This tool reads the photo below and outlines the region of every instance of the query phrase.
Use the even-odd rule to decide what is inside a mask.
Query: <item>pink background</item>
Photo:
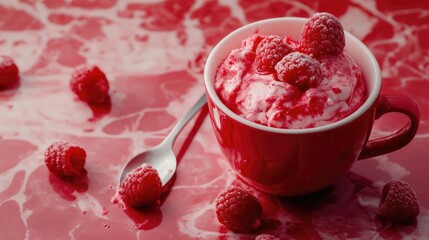
[[[20,86],[0,92],[0,239],[250,239],[261,233],[271,233],[283,239],[373,238],[378,239],[429,238],[429,193],[426,185],[429,150],[429,103],[427,95],[429,88],[429,2],[425,0],[392,0],[364,1],[347,0],[318,2],[313,0],[291,1],[161,1],[21,0],[11,1],[1,0],[0,5],[0,53],[13,57],[21,72]],[[176,141],[175,150],[179,159],[178,171],[171,190],[163,196],[161,206],[140,211],[134,210],[124,211],[121,205],[112,203],[121,169],[132,156],[160,142],[176,122],[198,98],[204,90],[202,71],[206,57],[215,44],[229,32],[247,23],[271,17],[291,16],[308,17],[318,11],[328,11],[337,16],[345,29],[361,39],[374,53],[382,69],[383,82],[382,93],[402,94],[415,98],[421,109],[421,123],[416,138],[406,147],[396,152],[356,163],[349,174],[327,189],[314,195],[297,198],[280,198],[261,193],[243,184],[228,165],[218,146],[205,109],[185,129]],[[263,205],[263,224],[257,232],[237,235],[218,224],[214,210],[214,200],[221,189],[232,184],[243,186],[257,196]],[[382,187],[386,182],[399,179],[408,182],[416,191],[422,207],[416,224],[396,227],[375,217]],[[87,152],[86,175],[69,182],[64,182],[49,173],[43,161],[43,153],[50,144],[60,139],[81,145]],[[83,63],[97,64],[106,74],[110,82],[110,103],[98,109],[79,101],[69,89],[70,76],[76,66]],[[402,125],[406,119],[398,114],[388,114],[376,123],[374,135],[383,135]]]

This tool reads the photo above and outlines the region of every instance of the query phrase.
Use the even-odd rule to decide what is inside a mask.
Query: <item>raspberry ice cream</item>
[[[335,46],[334,51],[330,50],[311,48],[311,44],[302,40],[298,41],[286,36],[282,43],[278,43],[279,36],[268,36],[255,33],[243,41],[241,48],[233,50],[217,70],[215,81],[215,89],[223,103],[234,112],[244,118],[253,122],[268,126],[280,128],[295,129],[309,128],[321,126],[341,120],[349,115],[362,105],[366,98],[366,86],[360,69],[347,53],[342,51],[344,47],[344,38],[337,37],[332,39]],[[315,34],[308,30],[311,27],[305,26],[303,32],[314,37]],[[335,26],[337,31],[342,31],[342,27]],[[332,30],[332,26],[328,26],[327,30]]]

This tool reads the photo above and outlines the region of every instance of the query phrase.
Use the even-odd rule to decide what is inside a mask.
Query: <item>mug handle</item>
[[[406,115],[410,120],[399,130],[389,135],[374,139],[369,139],[359,156],[358,160],[364,159],[384,154],[400,149],[409,143],[414,137],[417,131],[419,125],[420,113],[417,103],[413,100],[405,96],[388,94],[386,95],[381,95],[379,104],[376,108],[375,119],[379,118],[383,115],[390,112],[398,112]]]

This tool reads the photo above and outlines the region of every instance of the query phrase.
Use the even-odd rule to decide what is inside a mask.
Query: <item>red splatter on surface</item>
[[[118,2],[115,0],[105,0],[101,1],[91,0],[74,0],[70,1],[62,0],[43,0],[43,3],[49,8],[58,9],[56,8],[67,7],[75,7],[82,8],[90,10],[91,9],[99,9],[97,8],[104,9],[109,8],[115,5]]]
[[[238,19],[231,15],[231,9],[227,7],[222,5],[215,1],[206,1],[201,7],[197,9],[191,14],[191,18],[198,21],[198,27],[202,29],[205,38],[205,42],[210,45],[215,45],[216,43],[230,32],[242,25],[238,20]]]
[[[0,166],[0,173],[3,173],[9,170],[15,166],[20,162],[26,157],[32,153],[38,148],[34,145],[24,140],[14,139],[0,139],[0,151],[2,154],[2,163]]]
[[[44,26],[40,20],[36,17],[31,15],[25,11],[12,8],[8,8],[0,5],[0,30],[9,31],[14,31],[37,30],[41,30]]]
[[[168,1],[156,3],[134,3],[128,4],[125,10],[120,12],[121,15],[125,17],[134,16],[138,12],[142,12],[144,17],[141,18],[143,22],[139,25],[145,29],[155,31],[166,31],[173,30],[180,26],[185,15],[190,8],[194,4],[194,0],[186,1],[174,1],[168,0]]]
[[[76,67],[86,62],[86,60],[79,52],[83,44],[83,42],[75,38],[67,37],[61,37],[59,38],[55,38],[48,41],[41,55],[36,63],[28,71],[29,74],[34,74],[40,71],[45,68],[50,68],[52,63],[56,63],[64,66],[71,67]]]
[[[72,21],[74,19],[73,16],[72,16],[65,14],[60,14],[52,13],[54,14],[50,14],[48,18],[50,22],[60,25],[66,25]]]
[[[87,40],[93,40],[94,38],[101,37],[105,37],[104,32],[103,34],[102,26],[110,24],[110,21],[104,18],[80,17],[81,18],[77,19],[79,23],[75,25],[74,26],[70,32],[74,33]]]
[[[301,6],[297,6],[291,3],[280,1],[274,1],[270,3],[258,4],[254,4],[254,1],[250,0],[239,0],[240,4],[245,12],[247,20],[251,22],[265,19],[268,17],[267,14],[269,12],[269,18],[288,16],[305,17],[309,17],[312,15],[304,10]],[[309,4],[313,4],[315,3],[309,0]]]
[[[24,239],[26,235],[26,227],[20,215],[20,206],[16,202],[12,200],[4,201],[0,206],[0,214],[3,216],[9,216],[0,218],[0,229],[2,238],[9,239]]]

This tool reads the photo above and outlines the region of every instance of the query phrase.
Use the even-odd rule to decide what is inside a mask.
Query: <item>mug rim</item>
[[[309,128],[297,129],[291,129],[271,127],[256,123],[246,119],[240,116],[228,108],[220,99],[214,88],[214,75],[212,80],[210,74],[212,68],[215,67],[215,75],[221,61],[217,66],[213,66],[212,62],[214,61],[215,53],[232,38],[243,31],[250,29],[254,29],[263,24],[278,22],[287,22],[292,21],[304,23],[309,19],[307,18],[295,17],[281,17],[279,18],[271,18],[258,21],[247,24],[231,32],[218,42],[209,55],[206,62],[204,70],[204,80],[206,93],[213,103],[224,113],[236,121],[248,126],[259,130],[273,133],[288,134],[305,134],[322,132],[338,128],[347,124],[355,120],[365,113],[375,102],[378,98],[381,88],[381,74],[379,65],[375,57],[365,44],[352,34],[344,30],[347,46],[347,41],[352,41],[359,46],[360,50],[364,52],[366,57],[375,70],[370,73],[374,81],[372,89],[368,87],[368,80],[365,79],[368,91],[370,91],[364,103],[350,115],[340,120],[321,126]],[[225,55],[224,60],[228,55],[229,53]]]

